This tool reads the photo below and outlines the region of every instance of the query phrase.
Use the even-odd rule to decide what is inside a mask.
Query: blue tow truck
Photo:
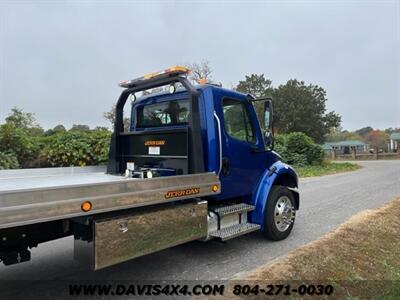
[[[6,266],[31,260],[31,249],[44,242],[74,235],[74,258],[96,270],[193,240],[228,240],[255,231],[261,231],[267,239],[278,241],[286,238],[293,228],[296,212],[299,208],[298,177],[293,168],[282,162],[274,148],[272,100],[268,98],[260,99],[209,83],[194,86],[187,78],[188,68],[178,66],[119,83],[124,89],[116,104],[115,126],[110,145],[108,167],[56,168],[0,171],[0,259]],[[130,100],[131,106],[129,130],[124,130],[124,108]],[[144,95],[143,91],[164,86],[164,92]],[[258,119],[255,104],[263,108],[263,115]]]

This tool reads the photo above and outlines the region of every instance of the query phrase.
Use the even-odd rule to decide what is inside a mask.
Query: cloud
[[[342,1],[332,2],[186,2],[66,2],[0,2],[0,119],[4,118],[13,105],[35,113],[39,122],[47,129],[60,123],[70,126],[75,123],[87,124],[91,126],[107,125],[102,115],[118,98],[120,91],[116,84],[121,80],[136,77],[177,63],[209,60],[214,71],[214,78],[229,87],[251,73],[264,73],[276,86],[291,78],[295,78],[320,85],[328,91],[328,107],[342,114],[345,128],[354,129],[367,125],[380,128],[400,126],[399,55],[400,51],[399,30],[399,5],[397,1],[375,2]]]

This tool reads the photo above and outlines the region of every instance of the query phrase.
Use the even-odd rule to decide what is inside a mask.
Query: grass
[[[357,169],[361,168],[361,166],[357,164],[345,162],[344,163],[340,163],[325,161],[327,162],[324,162],[320,165],[315,165],[300,167],[295,167],[296,171],[299,175],[301,177],[306,177],[319,176],[339,173],[357,170]]]
[[[250,273],[241,274],[239,279],[253,280],[262,282],[287,281],[306,282],[310,284],[318,282],[331,283],[335,288],[333,299],[400,299],[400,197],[379,209],[364,211],[352,217],[337,229],[318,240],[291,252],[283,258],[261,267]]]

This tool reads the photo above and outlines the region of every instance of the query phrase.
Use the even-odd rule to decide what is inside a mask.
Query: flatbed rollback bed
[[[269,238],[276,240],[283,239],[290,233],[299,204],[296,173],[266,146],[274,139],[271,133],[267,143],[262,136],[252,103],[248,115],[253,128],[252,140],[248,148],[254,157],[254,168],[243,167],[243,174],[239,174],[241,161],[237,163],[234,152],[223,143],[229,138],[229,115],[225,115],[226,109],[216,107],[215,95],[211,98],[207,86],[198,88],[191,85],[185,76],[189,70],[181,67],[176,67],[119,84],[125,88],[116,104],[116,120],[112,137],[108,165],[103,167],[80,167],[8,170],[0,170],[0,259],[6,266],[32,259],[29,249],[43,242],[74,235],[74,257],[95,270],[189,241],[214,239],[227,240],[255,230],[263,230]],[[137,100],[132,103],[132,122],[129,132],[123,132],[123,109],[129,96],[144,90],[165,85],[173,86],[172,92]],[[226,94],[230,101],[226,107],[236,114],[233,100],[248,105],[254,98],[236,93],[238,100],[232,99],[231,92]],[[141,128],[139,122],[149,116],[157,121],[157,126]],[[150,109],[158,103],[167,107],[163,110],[158,107],[146,115],[139,115],[143,108]],[[267,99],[265,110],[271,114],[268,123],[272,129],[272,114],[271,101]],[[246,144],[242,143],[233,150],[240,152]],[[176,84],[183,86],[180,91],[176,91]]]
[[[215,193],[212,188],[219,185],[219,181],[214,173],[193,174],[176,176],[160,177],[149,179],[126,178],[119,176],[105,174],[105,168],[72,168],[43,169],[0,171],[0,181],[2,189],[0,189],[0,230],[3,230],[2,241],[10,243],[23,241],[25,246],[35,246],[40,232],[45,233],[41,242],[74,234],[78,240],[87,236],[86,241],[93,240],[88,225],[104,218],[111,219],[115,216],[119,216],[121,209],[126,214],[131,212],[133,208],[153,206],[157,204],[175,203],[189,198],[206,196]],[[6,256],[2,258],[6,265],[30,258],[29,253],[23,250],[17,254],[13,255],[15,261],[9,261]],[[89,202],[92,207],[89,213],[82,210],[82,205]],[[168,196],[171,191],[184,191],[179,195],[172,197]],[[199,202],[193,200],[188,202],[192,204]],[[198,238],[203,237],[198,234],[192,238]],[[192,192],[193,186],[197,189]],[[145,210],[141,212],[150,212]],[[31,170],[34,175],[30,174]]]

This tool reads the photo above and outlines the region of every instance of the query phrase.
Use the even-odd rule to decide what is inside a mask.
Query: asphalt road
[[[205,243],[199,242],[193,242],[143,257],[95,272],[90,271],[79,265],[73,259],[73,238],[66,238],[43,244],[32,250],[32,261],[8,267],[0,266],[0,279],[24,279],[28,280],[37,279],[51,280],[56,279],[68,280],[87,279],[116,280],[148,280],[161,279],[165,280],[194,279],[210,280],[215,279],[228,279],[243,271],[252,270],[259,265],[277,258],[300,246],[316,239],[338,226],[352,215],[362,210],[381,206],[400,194],[400,160],[396,161],[382,161],[360,162],[363,168],[354,172],[304,179],[300,180],[301,205],[292,234],[286,240],[279,242],[266,241],[260,233],[255,233],[232,240],[226,243],[212,242]],[[8,288],[3,280],[0,284],[2,288]]]

